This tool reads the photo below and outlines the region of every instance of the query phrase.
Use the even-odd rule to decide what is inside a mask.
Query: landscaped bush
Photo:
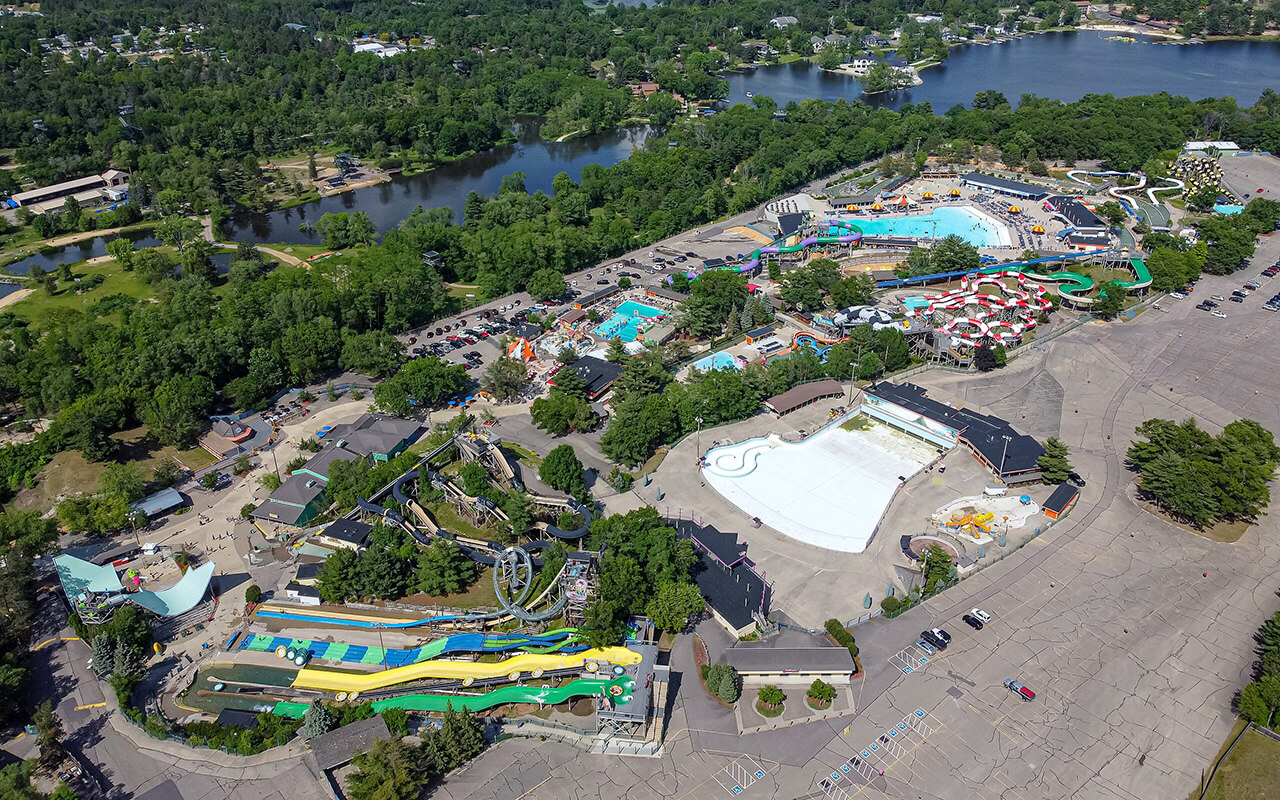
[[[708,690],[725,702],[733,703],[740,697],[741,685],[739,676],[735,669],[729,665],[717,664],[715,665],[704,665],[701,671]]]
[[[824,625],[827,632],[835,641],[849,650],[852,656],[856,658],[859,652],[854,638],[837,619],[831,618],[826,621]]]
[[[811,705],[817,708],[824,708],[829,705],[834,698],[835,694],[835,688],[819,679],[815,679],[805,694]]]
[[[292,740],[302,721],[283,718],[270,713],[260,713],[256,727],[246,729],[235,726],[224,726],[214,722],[198,722],[187,724],[184,728],[189,743],[202,742],[211,748],[222,749],[246,755],[262,752],[271,747],[282,746]]]

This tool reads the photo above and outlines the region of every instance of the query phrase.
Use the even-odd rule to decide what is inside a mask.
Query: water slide
[[[327,642],[268,635],[249,635],[242,641],[239,649],[254,652],[277,652],[280,648],[300,650],[310,653],[312,658],[350,663],[398,667],[431,659],[447,654],[468,652],[493,653],[517,650],[539,654],[558,652],[579,652],[588,648],[577,644],[578,634],[576,628],[557,629],[540,635],[461,633],[439,638],[416,648],[404,649],[351,645],[340,642]]]
[[[1079,176],[1084,175],[1099,177],[1137,177],[1140,181],[1139,185],[1128,187],[1111,187],[1107,192],[1123,202],[1124,198],[1121,193],[1140,190],[1147,186],[1147,178],[1146,174],[1117,171],[1107,171],[1089,172],[1082,170],[1072,170],[1067,173],[1069,179],[1094,189],[1093,184]],[[1152,205],[1160,205],[1155,195],[1157,192],[1180,191],[1185,190],[1185,183],[1180,180],[1168,177],[1159,179],[1168,182],[1163,186],[1147,188],[1146,194]]]
[[[423,679],[453,679],[462,681],[505,677],[514,682],[524,676],[538,678],[550,670],[581,669],[594,672],[602,664],[629,666],[640,663],[641,655],[624,647],[605,647],[574,654],[532,654],[520,655],[498,662],[490,663],[444,660],[431,660],[371,673],[356,673],[309,667],[300,669],[292,684],[293,688],[307,688],[338,692],[363,692]]]
[[[516,703],[537,703],[541,705],[553,705],[579,697],[604,696],[617,705],[626,705],[631,701],[635,680],[626,676],[610,679],[576,679],[560,687],[522,686],[506,686],[481,695],[449,694],[413,694],[373,701],[372,706],[375,713],[391,708],[415,711],[442,712],[451,707],[455,710],[478,712],[498,705]],[[293,719],[301,719],[310,705],[296,702],[278,702],[273,710],[276,715]]]
[[[795,335],[793,339],[792,346],[793,350],[798,347],[807,347],[814,351],[820,362],[825,362],[831,346],[843,340],[837,339],[831,339],[823,338],[807,332],[802,332]],[[827,347],[823,347],[824,343]]]
[[[752,272],[759,267],[762,255],[790,254],[802,251],[816,244],[842,244],[855,243],[861,240],[863,236],[861,229],[849,222],[837,220],[827,220],[818,227],[827,227],[827,233],[822,235],[813,235],[803,238],[791,246],[784,243],[790,236],[783,236],[774,240],[772,244],[756,249],[741,266],[727,266],[711,268],[715,270],[728,270],[743,274]],[[690,271],[683,274],[690,280],[696,279],[699,273]],[[670,284],[674,276],[668,276],[666,282]]]
[[[1033,269],[1038,265],[1091,258],[1111,251],[1071,253],[989,266],[975,271],[981,275],[1005,271],[1023,272],[1032,282],[1060,284],[1057,288],[1060,295],[1079,305],[1091,305],[1095,300],[1083,296],[1096,287],[1094,279],[1082,274],[1068,271],[1044,274]],[[974,273],[969,271],[955,272],[877,282],[877,288],[901,288],[923,283],[964,277]],[[1119,282],[1120,286],[1128,292],[1148,288],[1153,280],[1144,262],[1140,257],[1130,256],[1129,266],[1136,280],[1129,282]]]

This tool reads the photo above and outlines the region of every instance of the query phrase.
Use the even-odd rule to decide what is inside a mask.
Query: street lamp
[[[696,440],[697,454],[700,463],[703,454],[702,453],[700,443],[700,432],[703,421],[702,417],[699,416],[694,419],[697,425],[697,436]]]
[[[1000,473],[999,477],[1003,480],[1004,475],[1005,457],[1007,453],[1007,447],[1012,438],[1010,435],[1003,435],[1002,437],[1005,443],[1002,451],[1002,455],[1000,467]]]
[[[851,372],[849,395],[846,405],[851,407],[856,375],[856,369],[858,362],[856,361],[850,362]]]

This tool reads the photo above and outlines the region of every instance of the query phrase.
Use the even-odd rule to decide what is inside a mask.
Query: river
[[[550,142],[540,139],[535,122],[516,126],[517,142],[481,152],[472,157],[417,175],[396,177],[387,183],[343,193],[290,209],[262,214],[245,212],[234,216],[222,229],[223,234],[235,240],[249,238],[257,241],[299,244],[320,243],[320,236],[298,229],[302,221],[316,222],[324,213],[363,210],[381,233],[394,227],[416,207],[452,207],[459,222],[466,196],[473,190],[487,195],[496,193],[504,176],[520,170],[526,173],[526,189],[550,193],[554,176],[565,171],[577,181],[584,166],[595,163],[611,166],[625,159],[656,130],[646,125],[628,127],[561,142]]]

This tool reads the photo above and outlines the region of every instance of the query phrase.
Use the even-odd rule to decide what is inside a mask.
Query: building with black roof
[[[1078,499],[1079,491],[1077,487],[1064,481],[1056,487],[1054,491],[1044,503],[1042,509],[1047,517],[1056,520],[1068,513]]]
[[[983,175],[978,173],[968,173],[960,177],[960,184],[1000,194],[1024,199],[1039,200],[1045,198],[1050,193],[1045,188],[1022,182],[994,176]]]
[[[768,615],[772,591],[765,579],[756,572],[752,563],[746,554],[746,545],[740,542],[735,534],[721,532],[710,526],[703,526],[687,520],[676,520],[669,523],[677,532],[678,538],[690,539],[699,558],[699,564],[695,569],[694,580],[716,620],[732,634],[740,638],[755,630],[755,612]]]
[[[956,408],[927,397],[925,389],[907,381],[901,384],[882,383],[865,391],[864,411],[903,430],[942,446],[953,446],[952,442],[966,444],[984,465],[1006,483],[1021,483],[1040,479],[1041,474],[1037,459],[1045,452],[1043,446],[1031,436],[1018,433],[1003,419],[966,409]]]
[[[805,218],[804,214],[798,213],[787,213],[779,215],[777,223],[780,236],[788,236],[799,231],[803,227]]]
[[[703,261],[702,265],[704,269],[717,269],[726,266],[725,260],[721,258],[711,258]]]
[[[1072,228],[1078,231],[1091,232],[1099,232],[1107,230],[1107,225],[1098,215],[1077,198],[1056,196],[1050,199],[1050,203],[1055,207],[1055,215]]]
[[[302,585],[313,586],[323,565],[321,561],[301,563],[296,570],[294,582]]]
[[[1096,250],[1109,249],[1111,245],[1111,238],[1106,232],[1072,232],[1063,237],[1063,243],[1074,249],[1083,250]]]
[[[259,724],[258,713],[246,710],[230,708],[224,708],[219,713],[216,721],[219,726],[232,726],[246,729],[255,728]]]
[[[594,356],[586,356],[567,366],[563,369],[572,369],[585,382],[587,399],[594,401],[601,399],[620,376],[623,370],[622,366]],[[553,379],[548,382],[553,386],[557,383]]]
[[[364,549],[372,532],[372,525],[345,518],[340,518],[324,528],[316,536],[322,542],[332,546],[355,550]]]
[[[573,305],[576,309],[584,309],[614,295],[618,294],[621,290],[615,285],[587,295],[576,300]]]

